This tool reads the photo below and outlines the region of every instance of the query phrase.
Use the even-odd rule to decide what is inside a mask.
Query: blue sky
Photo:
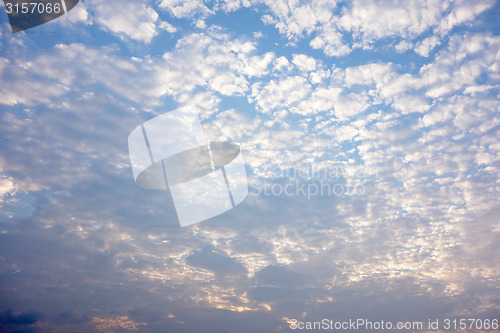
[[[7,331],[38,332],[269,332],[290,330],[289,319],[302,321],[366,319],[374,321],[423,321],[451,318],[497,319],[500,312],[499,92],[500,72],[499,2],[492,1],[392,1],[150,0],[83,0],[62,18],[13,35],[3,7],[0,21],[0,326]],[[244,202],[226,213],[190,227],[180,228],[170,192],[145,190],[134,185],[126,141],[131,130],[153,117],[191,103],[198,107],[206,137],[212,141],[231,141],[241,144],[251,191]],[[321,186],[336,193],[316,193]]]

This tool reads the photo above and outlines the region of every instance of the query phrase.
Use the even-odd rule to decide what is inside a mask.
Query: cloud
[[[176,28],[172,25],[169,23],[165,21],[163,21],[158,25],[159,29],[161,29],[165,30],[170,33],[173,33],[177,31],[177,28]]]
[[[499,47],[499,39],[483,34],[466,34],[462,36],[459,35],[451,36],[448,49],[437,55],[435,62],[424,66],[420,69],[420,74],[428,87],[429,87],[425,94],[430,97],[437,98],[458,90],[463,88],[464,86],[475,85],[475,81],[482,75],[487,75],[496,80],[494,71],[499,65],[495,55]],[[486,52],[479,57],[480,51]]]
[[[385,1],[353,1],[343,5],[340,10],[337,2],[325,1],[316,1],[312,3],[295,3],[291,4],[281,1],[276,2],[260,1],[266,4],[270,13],[262,16],[264,21],[268,24],[272,24],[284,35],[291,39],[300,38],[305,35],[313,37],[309,45],[315,49],[321,49],[327,56],[340,57],[347,55],[355,48],[367,48],[378,40],[396,37],[403,40],[398,43],[397,51],[402,52],[410,49],[411,41],[416,40],[420,43],[415,50],[419,54],[426,56],[433,47],[437,45],[439,39],[446,35],[456,26],[470,22],[480,14],[494,5],[494,1],[488,0],[472,3],[465,1],[454,2],[440,1],[431,3],[420,0],[411,1],[403,6],[399,3],[391,0]],[[427,31],[434,31],[436,35],[418,41]],[[350,34],[353,40],[349,42]]]
[[[294,63],[300,71],[306,72],[310,72],[315,70],[317,66],[316,60],[314,58],[307,56],[303,54],[296,54],[294,55],[293,56],[292,63]]]
[[[413,44],[408,42],[409,41],[403,40],[402,41],[398,43],[395,47],[395,48],[398,53],[403,53],[413,48]]]
[[[324,53],[328,56],[335,57],[339,57],[344,56],[350,53],[352,49],[343,39],[342,33],[339,32],[335,26],[326,24],[322,29],[320,33],[310,42],[310,46],[314,49],[322,49]]]
[[[142,76],[144,72],[153,71],[149,65],[136,62],[130,59],[119,58],[113,50],[109,48],[98,49],[84,46],[83,44],[76,43],[68,45],[58,44],[52,49],[20,64],[13,64],[4,58],[1,74],[2,79],[12,81],[11,85],[3,87],[4,93],[0,102],[9,105],[23,104],[29,106],[40,104],[50,105],[52,101],[59,98],[67,93],[77,84],[81,87],[99,84],[119,95],[126,96],[132,100],[146,102],[157,95],[154,84]],[[30,94],[26,93],[29,88]]]
[[[229,96],[237,94],[242,94],[248,89],[247,82],[244,78],[235,76],[234,74],[222,74],[212,79],[209,84],[212,89],[219,92],[223,95]]]
[[[236,275],[245,273],[244,267],[239,263],[231,258],[210,251],[208,252],[200,252],[191,254],[185,259],[190,265],[198,267],[212,271],[219,275],[225,276],[232,275]]]
[[[26,326],[30,326],[36,323],[40,319],[40,314],[35,312],[26,312],[17,314],[11,309],[9,309],[0,314],[0,328],[12,330],[25,329]]]
[[[162,8],[168,10],[174,17],[181,18],[187,17],[192,18],[196,15],[203,17],[213,13],[205,6],[204,1],[200,0],[190,0],[186,1],[178,0],[162,0],[159,5],[161,9]]]
[[[495,1],[491,0],[487,0],[479,1],[473,3],[466,1],[461,0],[457,2],[448,15],[445,16],[441,21],[438,28],[438,32],[442,34],[447,32],[451,30],[456,26],[462,24],[466,22],[470,22],[478,15],[488,9],[495,5]]]
[[[115,34],[121,37],[126,37],[131,39],[148,43],[158,34],[157,28],[158,14],[154,9],[136,1],[125,0],[113,1],[93,0],[90,3],[96,23]]]
[[[304,77],[298,76],[290,77],[283,80],[277,81],[272,80],[263,87],[259,84],[254,84],[252,88],[252,99],[256,101],[256,106],[264,112],[269,112],[271,109],[284,108],[290,107],[302,100],[308,95],[311,88]]]
[[[64,25],[68,26],[73,25],[77,23],[91,24],[92,23],[87,10],[87,7],[84,2],[79,2],[79,4],[59,19],[57,20]]]
[[[406,37],[417,36],[429,28],[438,23],[440,18],[450,5],[445,2],[435,2],[431,3],[417,0],[411,1],[403,6],[395,1],[390,0],[378,2],[372,1],[367,2],[353,1],[349,7],[340,18],[339,26],[346,31],[351,31],[368,42],[381,38],[389,36],[396,36]]]
[[[21,66],[12,63],[6,59],[1,59],[0,74],[5,80],[12,81],[11,85],[2,87],[3,91],[1,103],[9,105],[24,104],[29,106],[40,103],[49,104],[51,99],[57,98],[65,94],[75,85],[89,87],[93,85],[100,85],[113,92],[130,100],[148,105],[154,105],[165,95],[181,96],[185,93],[190,93],[198,87],[208,85],[214,91],[223,95],[242,95],[248,88],[248,78],[261,76],[265,74],[274,57],[272,52],[261,55],[255,55],[255,44],[249,41],[229,40],[228,35],[213,31],[207,34],[195,34],[189,35],[179,41],[176,49],[165,53],[162,57],[154,59],[120,58],[117,54],[117,49],[109,48],[98,49],[75,43],[67,45],[59,44],[52,49],[33,58],[26,56],[29,60]],[[188,59],[190,63],[182,63],[172,60],[178,57]],[[228,65],[235,73],[223,72]],[[30,94],[23,93],[26,89],[30,90]]]
[[[255,283],[258,285],[270,287],[270,286],[277,287],[285,287],[290,288],[303,286],[306,282],[305,277],[298,273],[293,272],[283,266],[278,266],[272,265],[266,267],[255,274]]]
[[[29,106],[37,103],[50,104],[50,100],[65,93],[68,90],[63,85],[56,83],[49,85],[43,81],[34,79],[29,77],[27,72],[23,69],[18,67],[9,60],[4,58],[0,58],[0,74],[3,80],[11,83],[8,85],[3,85],[0,89],[1,92],[0,103],[7,105],[25,104]]]
[[[415,49],[415,52],[422,56],[426,57],[429,56],[430,52],[435,46],[439,44],[439,38],[435,36],[433,36],[425,39],[418,43]]]
[[[300,36],[305,33],[308,34],[315,30],[316,26],[327,23],[331,18],[331,12],[336,6],[336,2],[328,1],[317,1],[310,3],[289,3],[285,1],[256,1],[257,4],[264,3],[275,18],[270,18],[269,23],[273,23],[280,32],[290,38],[297,36]]]
[[[110,330],[248,332],[288,329],[286,318],[347,320],[356,314],[370,319],[413,320],[459,316],[486,318],[498,314],[496,294],[499,270],[490,253],[498,253],[498,158],[498,40],[490,31],[464,32],[459,29],[439,33],[436,27],[450,14],[472,18],[455,10],[466,3],[429,4],[411,1],[407,7],[390,6],[393,2],[367,3],[371,11],[364,12],[359,1],[346,4],[265,2],[257,11],[296,45],[273,49],[268,29],[256,41],[251,27],[242,35],[210,25],[209,15],[220,9],[234,16],[250,2],[223,2],[216,6],[200,2],[164,2],[154,23],[145,3],[133,5],[157,31],[134,37],[127,32],[105,28],[112,35],[117,34],[128,42],[110,46],[101,33],[73,37],[66,43],[47,41],[46,47],[35,49],[28,33],[9,41],[1,37],[6,50],[1,63],[2,95],[0,196],[12,217],[0,224],[0,274],[4,304],[20,313],[10,312],[10,323],[30,309],[44,313],[31,324],[35,330],[83,331]],[[169,192],[139,190],[133,183],[125,140],[133,128],[158,114],[188,103],[198,104],[207,138],[240,142],[252,186],[247,200],[229,212],[189,228],[180,228]],[[149,54],[142,47],[160,28],[181,31],[166,48]],[[206,31],[184,25],[161,24],[168,15],[206,20]],[[310,195],[324,184],[342,189],[338,195]],[[331,59],[315,49],[340,56],[355,49],[352,57]],[[13,210],[9,200],[30,204],[28,208]],[[377,21],[375,16],[397,15],[393,22]],[[476,31],[485,27],[471,21]],[[338,33],[329,42],[327,32]],[[410,50],[415,47],[425,58]]]
[[[394,108],[400,111],[404,114],[415,112],[424,113],[429,110],[431,106],[422,98],[418,96],[413,95],[413,96],[404,96],[397,97],[392,105]]]

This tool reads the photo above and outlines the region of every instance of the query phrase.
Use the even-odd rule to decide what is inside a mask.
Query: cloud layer
[[[499,89],[500,47],[493,1],[436,2],[412,1],[402,8],[392,1],[365,2],[205,1],[113,1],[85,0],[66,17],[31,33],[10,34],[5,21],[1,28],[0,86],[0,264],[1,292],[0,324],[8,330],[62,331],[243,332],[289,330],[289,320],[356,319],[426,322],[435,318],[493,318],[500,308],[498,297],[499,203]],[[205,133],[210,140],[239,142],[242,147],[251,186],[247,201],[225,214],[189,228],[179,228],[170,193],[136,188],[128,162],[127,135],[143,121],[187,103],[198,105]],[[239,26],[245,19],[253,24]]]

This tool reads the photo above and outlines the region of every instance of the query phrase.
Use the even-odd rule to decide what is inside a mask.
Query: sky
[[[424,328],[405,332],[444,332],[445,320],[460,319],[500,320],[500,90],[500,2],[491,0],[462,1],[388,0],[318,1],[280,0],[81,0],[76,7],[60,18],[25,31],[12,33],[3,2],[0,9],[0,329],[4,332],[288,332],[298,325],[325,319],[340,322],[361,319],[374,322],[424,322]],[[240,144],[250,187],[247,198],[233,209],[198,224],[180,228],[170,191],[142,189],[135,184],[128,153],[127,135],[147,120],[186,105],[196,105],[207,140]],[[438,329],[425,328],[429,320],[440,320]],[[481,325],[463,331],[481,332]],[[376,331],[359,326],[355,332]]]

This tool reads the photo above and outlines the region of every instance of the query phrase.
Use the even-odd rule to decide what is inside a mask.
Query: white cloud
[[[283,72],[285,72],[291,69],[291,67],[290,63],[286,57],[282,56],[274,60],[274,68],[272,68],[276,71]]]
[[[300,114],[307,115],[312,115],[321,112],[332,110],[336,104],[342,91],[342,88],[328,87],[329,88],[322,87],[318,87],[311,93],[310,97],[300,102],[298,106],[295,108],[295,112]]]
[[[314,49],[323,49],[323,52],[328,56],[333,56],[338,57],[346,55],[350,53],[352,49],[343,41],[342,34],[338,31],[336,27],[331,24],[326,24],[320,31],[316,37],[310,42],[310,46]]]
[[[429,110],[431,106],[424,99],[419,96],[411,95],[404,95],[395,97],[394,103],[392,104],[394,108],[402,112],[402,114],[408,114],[413,112],[424,113]]]
[[[131,59],[121,58],[116,55],[115,50],[104,48],[99,49],[89,48],[81,44],[73,44],[67,45],[59,44],[49,53],[42,54],[26,63],[26,70],[32,73],[36,73],[41,78],[49,79],[55,82],[54,86],[62,85],[62,91],[67,90],[77,82],[81,85],[99,83],[111,91],[135,101],[142,101],[150,105],[149,99],[160,96],[154,84],[144,73],[151,73],[152,67],[147,63],[138,62]]]
[[[361,36],[369,41],[388,36],[412,37],[420,34],[437,23],[439,19],[449,6],[448,2],[431,2],[416,0],[403,3],[390,0],[383,1],[353,1],[350,7],[340,19],[339,26],[346,30],[361,34]]]
[[[217,76],[209,81],[209,87],[222,94],[227,96],[239,94],[240,95],[244,93],[248,89],[246,80],[231,73],[226,73]]]
[[[356,115],[363,112],[370,106],[368,96],[364,94],[356,94],[350,93],[345,96],[341,96],[336,102],[334,107],[335,111],[335,115],[339,120],[344,121],[350,119]]]
[[[438,37],[434,36],[431,36],[418,43],[416,47],[415,48],[415,52],[420,55],[426,57],[428,57],[430,53],[435,46],[439,44],[440,41]]]
[[[256,115],[245,115],[232,109],[218,113],[215,120],[210,122],[206,127],[207,136],[213,141],[223,141],[230,140],[236,142],[244,142],[247,146],[249,143],[248,138],[255,134],[258,129],[262,124],[262,121],[260,117]]]
[[[8,194],[15,192],[16,187],[14,183],[11,178],[8,178],[4,176],[3,175],[0,179],[0,203],[2,198]]]
[[[158,26],[159,29],[161,29],[165,30],[170,33],[173,33],[177,31],[177,28],[176,28],[169,23],[165,21],[162,21]]]
[[[180,39],[174,51],[165,53],[162,61],[157,62],[154,67],[156,72],[150,80],[155,82],[159,95],[167,94],[175,96],[184,93],[190,93],[198,86],[203,86],[207,85],[216,92],[226,95],[240,95],[247,91],[250,78],[259,77],[267,73],[275,55],[269,52],[262,55],[256,54],[256,43],[230,38],[216,29],[203,34],[192,34]],[[174,60],[180,58],[186,61],[181,62]]]
[[[320,61],[298,51],[290,58],[260,51],[259,45],[210,28],[202,33],[185,33],[174,48],[160,57],[123,56],[117,48],[97,48],[79,44],[61,45],[27,57],[2,58],[1,69],[3,105],[42,105],[34,117],[7,107],[0,126],[4,135],[18,139],[3,147],[2,167],[16,176],[0,182],[0,193],[12,193],[12,186],[27,190],[29,184],[55,189],[50,202],[42,204],[34,217],[8,229],[18,233],[10,241],[17,246],[32,246],[34,238],[58,236],[57,241],[69,240],[69,244],[59,244],[55,262],[68,268],[65,273],[73,277],[75,269],[94,274],[88,267],[97,267],[100,281],[125,275],[121,290],[136,290],[137,282],[153,291],[147,299],[166,307],[183,304],[195,313],[197,308],[241,311],[239,319],[254,311],[269,307],[272,315],[293,312],[290,304],[299,304],[299,313],[318,314],[318,308],[359,311],[367,299],[347,300],[362,290],[383,290],[383,307],[393,303],[386,297],[393,291],[401,299],[400,285],[406,286],[405,304],[442,302],[445,314],[450,300],[480,308],[493,308],[494,300],[476,295],[477,276],[494,284],[498,271],[488,254],[498,252],[498,158],[498,102],[496,94],[498,75],[498,39],[488,34],[456,34],[420,71],[404,72],[404,65],[379,62],[344,68],[327,67]],[[342,165],[348,169],[341,181],[364,186],[364,196],[345,195],[319,198],[250,196],[235,212],[240,222],[236,223],[232,214],[183,231],[177,228],[148,228],[147,223],[175,224],[176,218],[161,196],[133,189],[123,138],[150,114],[130,108],[130,100],[162,112],[173,104],[168,95],[178,104],[193,103],[201,107],[207,138],[239,141],[246,152],[245,159],[256,179],[271,180],[275,165],[284,168]],[[359,40],[377,38],[382,26],[397,36],[399,28],[411,41],[400,50],[420,42],[411,38],[423,27],[432,28],[418,12],[414,18],[402,12],[403,19],[370,28],[351,25]],[[269,5],[283,17],[281,28],[313,35],[323,25],[304,22],[299,18],[314,7],[296,10],[298,3]],[[6,257],[5,263],[21,265],[15,279],[29,285],[29,275],[50,279],[36,265],[31,267],[19,258]],[[225,262],[244,275],[220,277]],[[43,263],[48,254],[30,247],[34,262]],[[236,95],[236,105],[220,110],[227,95]],[[357,170],[373,166],[371,177],[358,177]],[[327,42],[311,35],[317,48],[327,48]],[[203,265],[192,264],[195,257],[213,260]],[[278,293],[284,290],[295,299],[293,303]],[[168,284],[178,289],[157,295]],[[227,3],[227,12],[245,3]],[[354,7],[346,7],[344,14],[354,15]],[[109,311],[119,312],[114,299]],[[9,238],[2,236],[3,250]],[[453,308],[454,313],[467,307]]]
[[[249,77],[259,77],[267,74],[269,66],[275,57],[274,53],[268,52],[263,55],[259,55],[244,57],[240,57],[239,61],[242,61],[243,67],[237,71]]]
[[[267,113],[274,109],[280,108],[283,109],[290,108],[305,98],[309,93],[312,87],[307,82],[305,78],[300,76],[294,76],[277,81],[273,80],[270,81],[264,85],[257,83],[252,86],[252,99],[260,110]]]
[[[486,92],[496,87],[492,86],[493,85],[470,85],[472,86],[469,86],[464,90],[464,94],[469,94],[474,95],[477,93]]]
[[[91,24],[91,22],[88,11],[86,6],[83,2],[79,2],[79,4],[67,13],[61,17],[58,21],[59,21],[64,25],[71,25],[76,23],[80,23]]]
[[[437,123],[442,122],[449,120],[453,117],[454,110],[452,105],[447,105],[439,104],[433,111],[425,114],[421,119],[421,124],[424,126],[431,126]]]
[[[294,54],[293,56],[292,63],[295,64],[300,71],[308,73],[313,71],[317,68],[317,64],[316,60],[312,57],[302,54]]]
[[[396,37],[402,39],[396,46],[397,52],[404,52],[412,47],[414,39],[418,43],[416,51],[423,56],[428,56],[429,52],[436,46],[441,38],[450,32],[453,27],[470,22],[482,12],[493,6],[494,0],[471,1],[458,1],[450,2],[445,0],[430,2],[423,0],[414,0],[403,3],[391,0],[377,1],[365,1],[355,0],[345,4],[339,12],[336,1],[316,1],[309,4],[298,2],[270,1],[262,0],[255,3],[265,3],[271,14],[262,15],[262,20],[267,24],[273,24],[284,35],[293,40],[309,34],[313,37],[309,45],[315,49],[322,49],[325,55],[339,57],[348,54],[355,48],[369,48],[372,43],[379,39]],[[437,34],[418,42],[418,37],[430,30]],[[346,33],[352,34],[354,39],[350,46],[343,38]]]
[[[490,69],[499,67],[500,61],[495,57],[500,47],[500,39],[483,34],[467,34],[464,36],[455,35],[450,38],[448,48],[439,53],[436,57],[436,61],[421,68],[420,73],[424,83],[429,86],[426,95],[434,98],[442,96],[463,88],[464,86],[475,85],[475,81],[479,78],[482,73],[486,74],[494,78],[494,72]]]
[[[191,34],[179,40],[175,49],[156,59],[148,58],[142,59],[134,57],[128,59],[117,56],[117,49],[105,48],[98,49],[87,47],[81,44],[57,45],[51,50],[23,62],[20,58],[17,65],[12,64],[6,59],[0,59],[0,76],[12,83],[0,88],[3,92],[0,102],[9,105],[21,104],[32,105],[38,103],[49,104],[51,99],[63,95],[78,83],[79,88],[98,83],[109,90],[130,100],[148,105],[156,105],[162,96],[169,95],[180,98],[183,94],[192,93],[195,88],[202,86],[208,86],[215,92],[225,95],[241,95],[247,91],[250,78],[260,77],[268,72],[275,56],[271,51],[262,55],[257,54],[255,43],[233,39],[216,30],[201,34]],[[22,93],[29,88],[30,94]],[[175,61],[181,57],[183,62]]]
[[[402,40],[402,41],[397,44],[396,44],[395,48],[398,53],[403,53],[413,48],[413,44],[405,40]]]
[[[132,0],[92,0],[90,3],[94,14],[96,23],[104,27],[108,30],[120,36],[148,43],[156,36],[158,32],[157,28],[158,14],[154,9],[143,4]]]
[[[226,12],[233,12],[241,8],[242,7],[250,7],[252,3],[248,0],[222,0],[221,8]]]
[[[456,26],[468,22],[472,21],[475,17],[487,9],[491,8],[495,4],[495,0],[487,0],[473,1],[459,0],[461,1],[456,1],[452,9],[449,14],[442,18],[439,24],[438,31],[441,35],[446,33],[452,30]]]
[[[358,130],[350,126],[343,126],[338,128],[335,135],[334,136],[336,140],[341,141],[350,140],[358,134]]]
[[[346,69],[345,74],[345,84],[349,87],[355,84],[367,85],[371,85],[375,84],[375,86],[381,87],[385,85],[392,79],[396,76],[392,69],[392,64],[390,63],[385,64],[379,63],[380,64],[373,63],[354,67],[350,67]]]

